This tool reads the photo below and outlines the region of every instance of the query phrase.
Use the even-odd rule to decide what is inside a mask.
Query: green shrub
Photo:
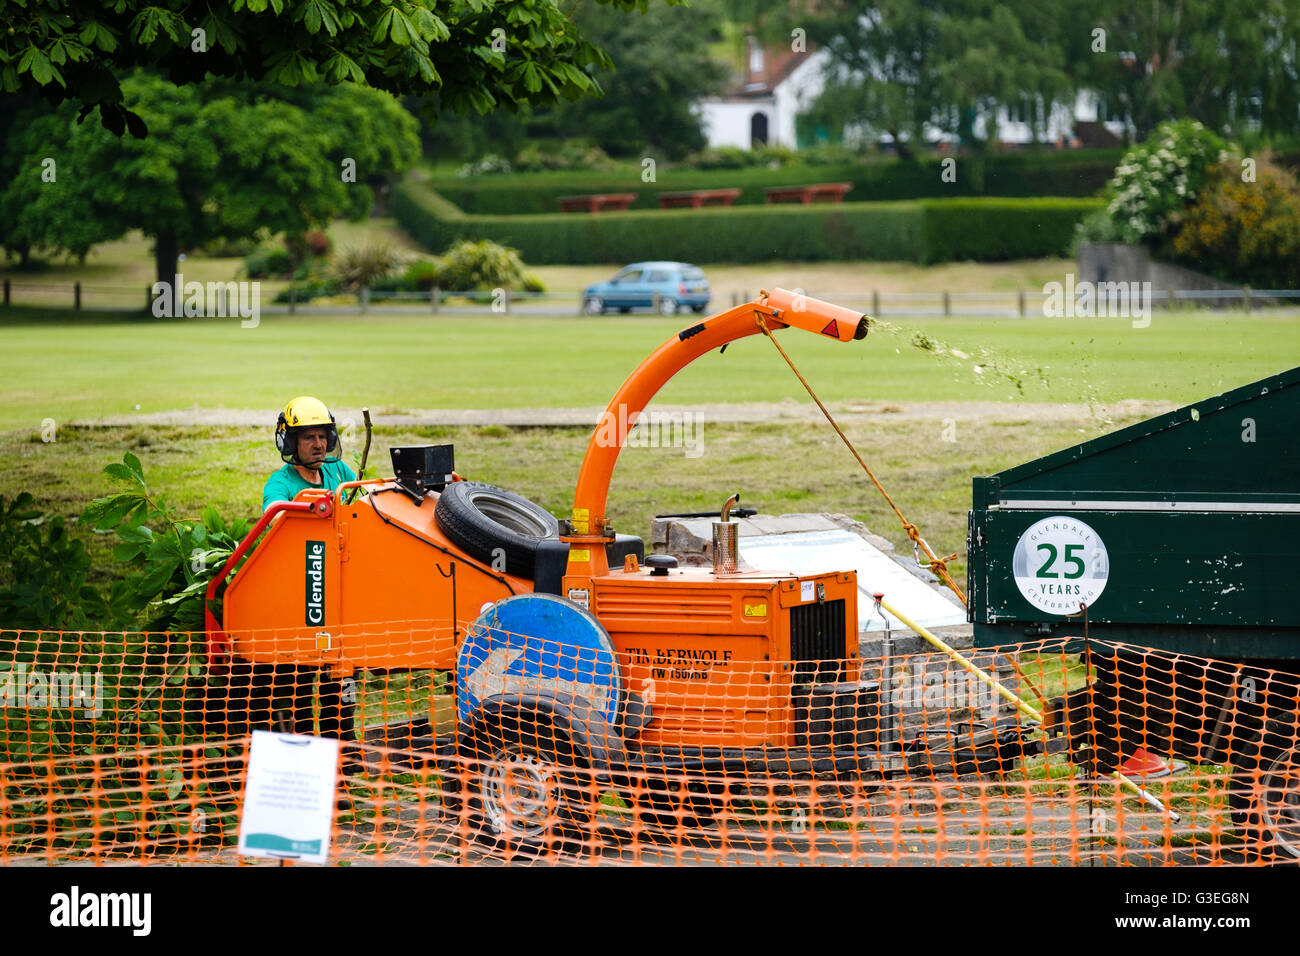
[[[106,465],[104,473],[126,486],[126,490],[91,501],[78,520],[100,532],[113,531],[121,541],[113,551],[113,558],[135,569],[125,580],[125,604],[138,611],[149,610],[145,625],[146,630],[202,630],[204,626],[204,593],[209,581],[216,576],[254,522],[244,519],[226,522],[212,506],[206,507],[200,520],[183,519],[163,498],[147,485],[139,459],[128,451],[121,462]]]
[[[1089,243],[1120,243],[1124,241],[1122,229],[1104,205],[1086,214],[1076,225],[1070,252],[1072,256],[1077,255],[1079,245]]]
[[[307,302],[318,297],[338,295],[344,291],[342,286],[337,280],[326,277],[310,277],[300,281],[295,281],[289,288],[283,289],[276,295],[274,301],[278,303],[287,303],[293,298],[300,302]]]
[[[688,167],[702,170],[723,169],[739,169],[756,165],[754,154],[750,151],[739,147],[724,146],[704,150],[692,156],[687,163]]]
[[[457,175],[461,178],[470,178],[478,176],[497,175],[511,172],[511,164],[503,157],[493,154],[486,154],[476,161],[462,165],[458,170]]]
[[[404,274],[386,276],[371,283],[369,287],[371,299],[388,298],[392,293],[411,292],[419,291],[415,284]]]
[[[534,142],[527,143],[515,158],[514,169],[523,172],[535,172],[547,170],[609,169],[613,164],[607,153],[599,147],[575,140],[566,140],[557,146],[548,149],[544,143]]]
[[[442,282],[449,291],[490,291],[496,288],[519,289],[523,284],[523,266],[518,251],[489,240],[472,241],[467,239],[456,243],[442,256]]]
[[[110,611],[109,602],[86,582],[91,560],[82,542],[69,537],[64,517],[46,515],[36,508],[31,493],[23,492],[9,503],[0,495],[0,618],[7,627],[50,628],[54,629],[91,627],[101,623],[108,627],[115,614]],[[121,588],[116,592],[117,608],[121,612]]]
[[[255,250],[245,257],[244,267],[249,279],[279,278],[290,275],[294,267],[289,249],[277,247],[264,247]]]
[[[404,277],[411,287],[418,290],[427,291],[443,283],[444,264],[439,260],[417,260],[409,264]]]
[[[1229,282],[1249,284],[1259,288],[1290,289],[1300,287],[1300,184],[1293,173],[1263,158],[1257,159],[1254,182],[1243,182],[1240,157],[1233,157],[1211,169],[1196,202],[1181,215],[1177,231],[1166,250],[1172,257],[1193,268],[1205,270]]]
[[[1100,219],[1087,221],[1085,228],[1095,228],[1095,232],[1082,232],[1084,240],[1105,241],[1105,237],[1118,235],[1119,240],[1128,243],[1159,241],[1170,234],[1183,210],[1193,202],[1200,191],[1208,170],[1225,157],[1225,141],[1195,120],[1161,123],[1145,141],[1126,152],[1106,187],[1107,211],[1112,221],[1104,225]]]

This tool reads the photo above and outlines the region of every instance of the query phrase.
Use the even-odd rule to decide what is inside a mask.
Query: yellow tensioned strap
[[[897,516],[908,536],[913,541],[914,553],[918,547],[927,554],[929,568],[967,605],[967,599],[963,591],[948,573],[947,562],[956,558],[957,554],[950,554],[943,558],[937,557],[920,533],[918,528],[907,520],[878,479],[872,472],[854,446],[785,351],[771,333],[762,314],[756,312],[755,317],[762,332],[773,344],[865,472]]]

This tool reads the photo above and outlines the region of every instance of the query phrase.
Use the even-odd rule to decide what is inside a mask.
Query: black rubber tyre
[[[481,482],[454,482],[447,485],[436,502],[435,517],[442,532],[470,556],[508,574],[531,579],[535,573],[536,553],[540,541],[559,537],[558,520],[540,506],[517,494]]]
[[[691,306],[691,311],[697,314],[703,313],[706,307],[707,306],[701,305]]]
[[[445,758],[441,765],[441,809],[459,834],[490,853],[528,857],[557,852],[582,853],[597,845],[594,835],[595,804],[583,787],[585,764],[575,756],[566,739],[557,739],[550,727],[516,723],[496,729],[455,762]]]
[[[1240,779],[1234,780],[1229,795],[1229,803],[1234,824],[1250,849],[1266,862],[1293,865],[1300,864],[1300,748],[1269,745],[1261,753],[1256,764],[1247,773],[1246,768],[1234,768]]]
[[[604,314],[606,308],[603,300],[600,296],[589,296],[584,299],[583,310],[585,314],[592,315]]]

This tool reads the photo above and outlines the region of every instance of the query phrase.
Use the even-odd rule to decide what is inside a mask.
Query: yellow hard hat
[[[327,455],[326,462],[336,462],[339,442],[334,416],[320,400],[311,396],[300,396],[290,400],[277,419],[275,436],[276,446],[283,460],[287,462],[296,461],[297,434],[300,429],[323,426],[327,431]]]

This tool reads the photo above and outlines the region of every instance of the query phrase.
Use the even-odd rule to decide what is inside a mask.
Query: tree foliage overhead
[[[608,57],[581,34],[558,0],[34,0],[6,0],[0,6],[0,90],[9,93],[38,90],[54,103],[70,101],[84,112],[98,107],[103,124],[120,135],[125,127],[138,136],[145,134],[143,120],[124,103],[118,74],[146,66],[181,86],[209,76],[295,86],[319,82],[360,84],[397,94],[437,95],[444,106],[464,113],[573,99],[598,89],[594,74],[611,66]],[[618,9],[646,8],[648,0],[599,0]]]
[[[586,135],[612,155],[634,155],[647,147],[675,158],[705,145],[699,119],[692,111],[692,102],[702,96],[720,93],[726,79],[724,67],[710,57],[706,44],[717,23],[707,11],[657,8],[635,17],[622,16],[610,10],[589,5],[574,16],[581,31],[610,53],[612,72],[599,75],[605,93],[599,98],[585,98],[558,108],[558,126],[566,136]]]
[[[141,73],[123,80],[124,102],[148,121],[152,133],[144,140],[118,136],[98,125],[78,122],[72,104],[13,125],[0,165],[7,178],[0,193],[0,245],[17,252],[40,246],[82,255],[95,243],[114,239],[135,228],[156,239],[158,279],[171,279],[178,252],[218,238],[253,237],[263,230],[296,232],[319,225],[336,216],[360,217],[369,210],[374,193],[366,184],[405,173],[420,155],[415,120],[389,94],[350,85],[293,89],[218,80],[178,87],[154,75]]]
[[[694,100],[723,91],[726,67],[711,57],[708,44],[719,33],[720,17],[712,0],[697,0],[691,8],[651,6],[639,15],[627,16],[612,8],[588,4],[574,8],[573,21],[583,36],[609,54],[609,65],[594,74],[601,87],[600,95],[548,106],[539,104],[515,114],[499,112],[485,117],[453,115],[440,100],[430,104],[428,111],[438,116],[437,124],[424,130],[426,153],[470,161],[486,152],[500,152],[512,161],[530,138],[585,140],[616,156],[644,155],[645,150],[675,158],[704,145],[700,119],[692,110]]]

